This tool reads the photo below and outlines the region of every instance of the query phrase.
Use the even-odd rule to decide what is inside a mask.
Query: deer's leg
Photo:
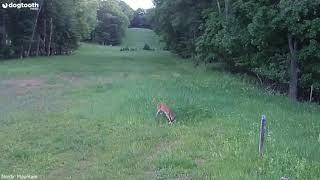
[[[167,119],[170,124],[171,119],[169,113],[165,113]]]
[[[156,118],[158,115],[161,111],[160,109],[159,109],[156,114]]]

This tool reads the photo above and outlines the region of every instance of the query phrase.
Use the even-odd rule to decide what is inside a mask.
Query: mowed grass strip
[[[105,47],[84,43],[74,56],[41,57],[22,60],[0,62],[0,174],[26,174],[37,175],[42,179],[98,179],[258,179],[278,179],[282,176],[288,176],[294,179],[320,179],[320,110],[318,105],[305,103],[292,103],[287,98],[258,88],[246,78],[236,76],[221,72],[208,70],[202,67],[193,67],[192,63],[165,51],[146,51],[120,52],[120,47]],[[177,118],[173,126],[169,127],[164,117],[155,118],[156,106],[152,101],[154,96],[165,102],[176,112]],[[261,160],[258,156],[258,132],[261,114],[266,114],[268,121],[268,132],[265,157]],[[140,41],[127,40],[132,48],[139,48],[143,41],[154,41],[155,36],[152,31],[129,29],[128,36],[139,36]],[[152,48],[161,48],[154,44]]]

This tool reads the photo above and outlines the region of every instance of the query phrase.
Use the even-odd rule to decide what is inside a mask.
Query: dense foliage
[[[130,21],[133,17],[133,10],[127,5],[124,2],[115,0],[109,0],[107,1],[100,1],[99,6],[97,12],[97,25],[93,33],[93,40],[98,43],[104,45],[119,45],[121,42],[122,38],[125,34],[125,32],[129,25]]]
[[[95,25],[96,12],[92,11],[97,5],[97,1],[91,0],[78,0],[80,1],[66,0],[62,1],[58,0],[40,0],[36,1],[39,5],[40,8],[31,10],[30,8],[0,8],[0,58],[9,58],[18,57],[22,58],[30,56],[44,55],[67,54],[77,48],[80,40],[88,38]],[[1,3],[30,3],[31,1],[25,0],[4,1]]]
[[[130,27],[133,28],[146,28],[150,29],[151,27],[150,19],[147,18],[152,16],[150,14],[152,9],[148,10],[145,10],[140,8],[135,11],[134,12],[133,18],[132,19],[130,23]]]
[[[289,86],[288,90],[289,96],[293,99],[309,95],[310,88],[312,85],[319,94],[320,86],[320,1],[306,0],[285,0],[267,1],[245,0],[216,0],[214,1],[202,0],[196,2],[191,0],[178,1],[160,0],[155,0],[156,9],[153,18],[156,31],[161,35],[167,44],[168,48],[184,57],[192,57],[198,62],[223,62],[231,70],[251,73],[258,77],[261,81],[287,85]]]
[[[81,40],[92,41],[106,45],[115,45],[120,43],[130,22],[133,18],[134,12],[125,2],[116,0],[101,1],[97,0],[42,0],[31,1],[27,0],[4,0],[1,4],[38,2],[39,9],[21,8],[0,8],[0,59],[15,58],[19,57],[22,58],[31,56],[48,55],[69,54],[78,47]]]

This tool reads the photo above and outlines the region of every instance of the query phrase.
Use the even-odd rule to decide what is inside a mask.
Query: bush
[[[143,48],[143,50],[152,50],[150,46],[146,43],[145,44]]]
[[[6,59],[15,57],[14,51],[14,47],[12,46],[4,46],[3,49],[0,49],[0,59]]]
[[[125,48],[121,48],[120,51],[129,51],[130,50],[129,47],[123,47]]]

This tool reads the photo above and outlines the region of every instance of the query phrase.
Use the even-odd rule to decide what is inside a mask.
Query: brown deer
[[[157,111],[156,116],[158,116],[160,114],[164,113],[168,121],[169,125],[171,125],[175,119],[175,115],[169,106],[162,102],[158,102],[160,103],[157,103]],[[154,97],[153,101],[156,102],[156,100]]]

